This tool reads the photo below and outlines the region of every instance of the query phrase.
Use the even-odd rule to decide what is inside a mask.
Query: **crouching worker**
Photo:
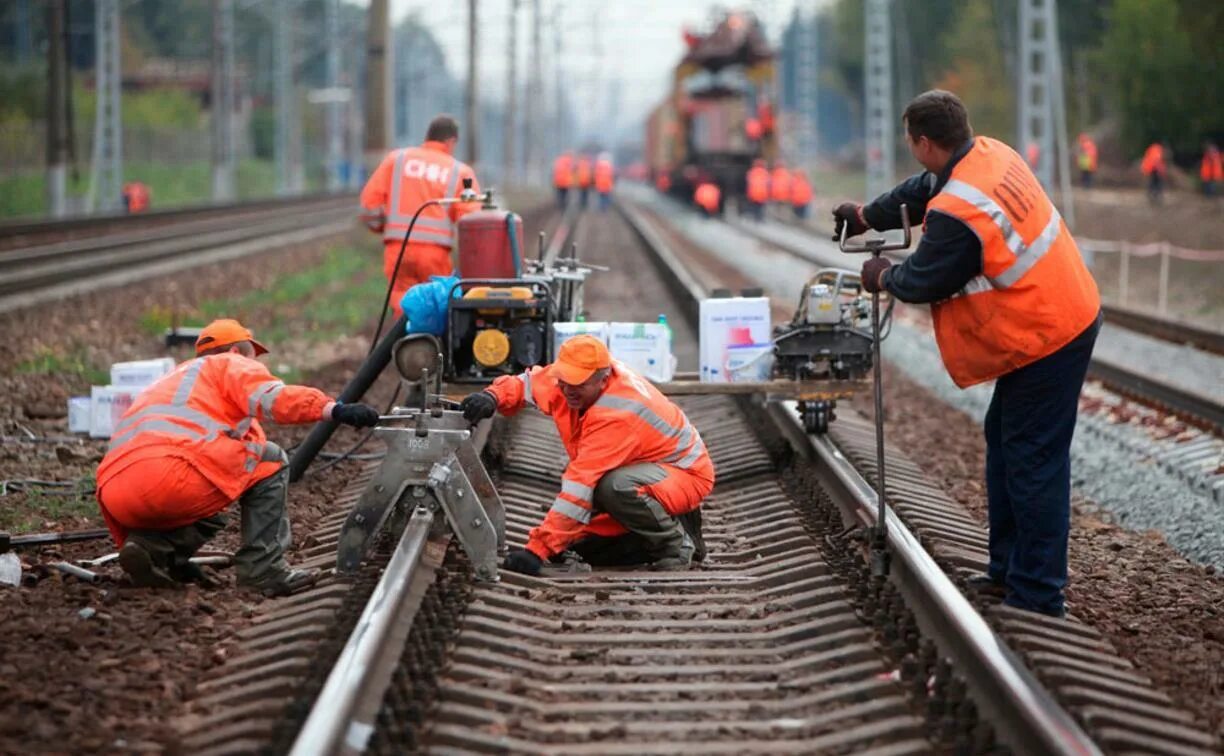
[[[487,390],[467,396],[460,407],[471,423],[499,412],[510,415],[530,404],[553,418],[570,460],[563,474],[561,488],[543,522],[531,531],[525,549],[512,549],[503,565],[508,570],[535,575],[545,562],[571,548],[593,566],[648,564],[656,570],[683,570],[706,556],[701,531],[701,502],[714,486],[714,468],[702,439],[681,410],[644,379],[610,357],[607,347],[597,338],[583,334],[564,342],[553,365],[535,367],[520,375],[499,377]]]
[[[363,404],[339,404],[317,389],[283,384],[254,358],[268,351],[236,320],[216,320],[202,330],[196,344],[197,358],[182,364],[141,392],[117,425],[97,473],[97,497],[105,520],[120,549],[118,562],[137,587],[167,587],[204,579],[198,567],[188,562],[195,552],[226,525],[225,509],[236,500],[241,510],[241,546],[234,558],[238,584],[271,596],[286,595],[314,584],[318,571],[291,569],[283,556],[291,541],[286,508],[288,473],[286,452],[267,439],[259,421],[269,419],[282,423],[308,423],[326,419],[363,428],[378,423],[378,411]]]

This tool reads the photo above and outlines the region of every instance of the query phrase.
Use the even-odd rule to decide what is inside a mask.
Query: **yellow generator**
[[[487,382],[501,375],[516,374],[531,366],[551,362],[550,336],[554,313],[550,289],[545,282],[520,279],[466,279],[456,286],[465,289],[462,295],[448,299],[445,371],[447,380],[458,382]]]

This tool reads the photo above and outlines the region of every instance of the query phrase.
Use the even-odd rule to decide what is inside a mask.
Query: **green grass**
[[[81,345],[76,345],[66,352],[59,352],[43,346],[33,357],[18,363],[15,369],[18,373],[78,378],[89,384],[109,384],[109,370],[96,362]]]
[[[92,493],[94,486],[94,477],[92,473],[68,482],[71,486],[42,488],[32,486],[18,490],[15,484],[9,483],[10,488],[0,500],[0,529],[17,534],[44,530],[46,522],[63,523],[67,519],[85,518],[100,522],[98,505]]]

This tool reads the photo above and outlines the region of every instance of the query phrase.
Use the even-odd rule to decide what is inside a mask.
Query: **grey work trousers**
[[[594,512],[608,514],[630,532],[619,536],[589,536],[574,543],[570,548],[592,566],[611,566],[647,563],[679,555],[683,549],[686,534],[694,547],[693,558],[698,561],[704,560],[705,550],[701,532],[701,512],[699,507],[684,515],[674,517],[653,497],[639,490],[643,486],[660,482],[668,477],[668,471],[659,465],[646,463],[626,466],[606,473],[595,487],[592,504]]]
[[[244,492],[237,502],[240,509],[241,546],[234,558],[238,584],[259,585],[282,576],[288,569],[284,554],[291,544],[291,531],[286,509],[290,469],[286,465],[276,473],[257,482]],[[168,531],[134,530],[128,535],[150,553],[156,564],[170,567],[173,572],[181,572],[191,557],[208,541],[226,526],[228,519],[224,513],[218,513],[185,526]],[[265,450],[265,460],[279,459],[287,463],[287,454],[269,441]]]

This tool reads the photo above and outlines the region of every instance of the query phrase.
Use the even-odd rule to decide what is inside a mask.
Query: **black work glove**
[[[861,273],[861,278],[863,289],[872,293],[883,291],[884,287],[880,285],[880,279],[883,272],[888,270],[892,264],[888,259],[881,257],[873,257],[864,261]]]
[[[337,402],[332,410],[331,419],[339,423],[356,427],[372,427],[378,424],[380,416],[379,412],[375,408],[365,404],[346,404]]]
[[[496,413],[497,401],[493,395],[485,391],[481,391],[469,395],[462,400],[460,407],[464,417],[469,423],[476,423],[483,419],[491,417]]]
[[[504,561],[503,568],[507,570],[532,576],[538,575],[544,562],[534,553],[526,549],[511,549]]]
[[[835,220],[835,227],[832,241],[840,241],[843,226],[845,226],[847,238],[860,235],[865,233],[870,229],[861,218],[862,205],[848,202],[840,205],[834,209],[832,213]]]

